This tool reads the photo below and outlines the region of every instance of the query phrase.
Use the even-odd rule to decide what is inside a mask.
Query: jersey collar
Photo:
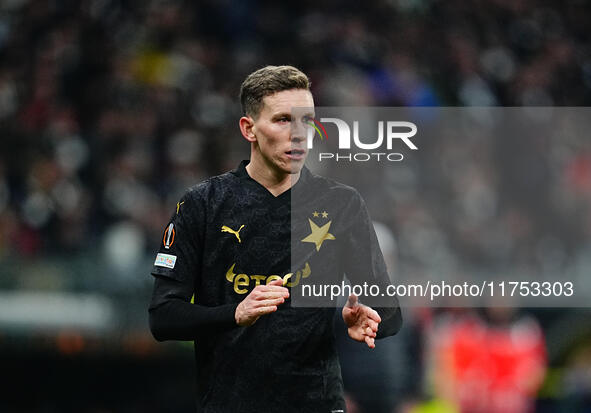
[[[245,159],[238,165],[239,166],[230,173],[234,174],[234,175],[239,178],[255,184],[266,191],[269,195],[276,199],[288,197],[291,193],[292,188],[289,189],[276,197],[269,192],[265,187],[250,177],[250,176],[246,170],[246,165],[250,164],[250,160]],[[299,178],[294,187],[302,187],[309,181],[312,174],[304,164]]]
[[[234,175],[242,179],[246,179],[253,180],[250,176],[246,170],[246,166],[249,164],[250,160],[242,160],[236,169],[232,171]],[[300,177],[296,185],[300,185],[301,182],[302,184],[310,179],[311,173],[305,165],[304,165],[301,171]]]

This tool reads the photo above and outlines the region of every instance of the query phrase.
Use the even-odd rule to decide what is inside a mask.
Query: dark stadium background
[[[0,412],[171,412],[192,411],[193,349],[189,343],[157,344],[148,333],[146,309],[151,289],[150,267],[164,226],[183,190],[207,176],[231,169],[248,154],[248,145],[239,137],[237,93],[244,75],[265,64],[294,64],[310,75],[317,106],[589,106],[591,102],[591,6],[587,1],[484,0],[274,1],[0,0]],[[573,143],[565,159],[557,143],[532,149],[516,144],[511,156],[494,156],[486,165],[474,163],[463,152],[442,152],[458,168],[479,176],[496,176],[495,185],[484,179],[488,195],[515,201],[522,213],[515,216],[517,225],[559,194],[572,204],[569,214],[555,215],[546,224],[563,255],[591,265],[591,139]],[[544,378],[534,396],[537,412],[591,412],[591,327],[588,309],[529,309],[543,329],[548,358]],[[427,348],[428,321],[454,311],[440,310],[407,310],[403,332],[396,339],[396,371],[376,372],[369,382],[392,381],[389,396],[400,410],[408,412],[452,412],[430,402],[437,397],[429,383]],[[521,265],[535,267],[540,254],[529,249],[535,235],[517,231],[511,245]],[[404,209],[439,210],[430,225],[447,234],[460,231],[441,218],[452,204],[435,205],[420,196]],[[396,238],[405,213],[401,208],[384,220]],[[457,242],[452,252],[461,259],[479,260],[478,252]],[[412,183],[420,189],[434,185],[426,172]],[[502,139],[489,145],[490,151],[507,155]],[[446,188],[461,187],[461,174],[451,175]],[[393,182],[393,191],[403,191],[405,183]],[[354,400],[355,382],[346,382]],[[541,189],[532,200],[531,187]],[[482,237],[491,228],[481,225]]]

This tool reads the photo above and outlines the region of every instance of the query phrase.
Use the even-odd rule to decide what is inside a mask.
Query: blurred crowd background
[[[591,98],[591,5],[583,0],[482,0],[274,1],[2,0],[0,6],[0,308],[1,412],[164,412],[192,411],[192,346],[185,343],[156,344],[148,333],[146,310],[152,282],[149,272],[164,227],[182,193],[200,179],[232,169],[250,153],[237,128],[239,85],[248,73],[267,64],[294,64],[310,76],[317,106],[590,106]],[[476,141],[460,145],[444,139],[384,179],[392,202],[391,215],[379,216],[398,267],[435,271],[443,256],[492,268],[497,263],[560,276],[566,269],[591,274],[591,138]],[[483,412],[591,412],[591,326],[588,309],[448,309],[407,309],[403,331],[371,354],[342,339],[343,369],[351,412]],[[382,369],[367,371],[368,362]]]

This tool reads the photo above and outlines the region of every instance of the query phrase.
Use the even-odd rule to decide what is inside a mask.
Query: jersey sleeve
[[[163,231],[151,273],[155,276],[162,276],[185,284],[191,287],[191,295],[195,278],[200,277],[201,257],[204,228],[204,207],[196,202],[188,192],[177,204],[175,211]]]
[[[201,276],[203,243],[205,228],[205,206],[189,192],[177,203],[175,212],[165,227],[151,272],[155,278],[152,298],[149,308],[150,329],[157,340],[194,340],[200,337],[201,332],[236,327],[234,315],[237,304],[231,304],[214,307],[209,307],[191,303],[195,290],[195,286]]]
[[[345,239],[341,253],[344,273],[353,285],[379,286],[379,293],[378,297],[359,297],[362,303],[368,305],[377,311],[382,321],[379,326],[377,338],[382,338],[395,334],[400,330],[402,323],[401,311],[398,300],[395,296],[389,297],[385,294],[391,282],[370,215],[363,199],[357,191],[353,190],[353,194],[347,204],[347,212],[349,225],[345,233]]]

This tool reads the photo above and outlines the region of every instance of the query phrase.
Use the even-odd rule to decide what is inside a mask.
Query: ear
[[[240,130],[244,138],[250,142],[256,142],[256,138],[255,134],[253,130],[254,126],[254,120],[249,116],[244,116],[240,118],[239,123]]]

